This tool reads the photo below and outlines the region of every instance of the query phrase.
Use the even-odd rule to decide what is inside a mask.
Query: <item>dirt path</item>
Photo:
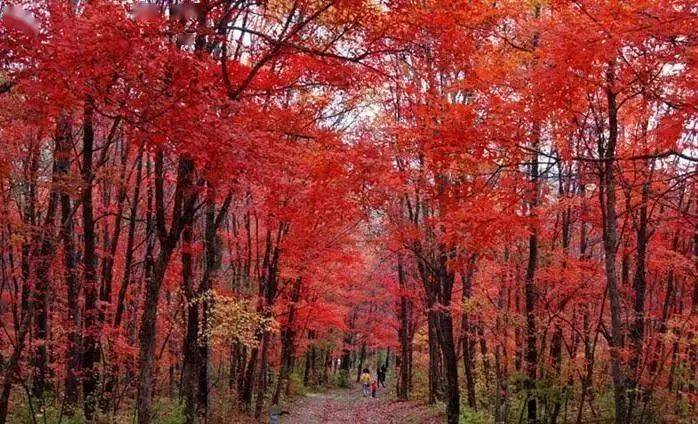
[[[444,422],[442,415],[436,410],[414,402],[400,402],[386,398],[379,397],[375,399],[362,397],[360,386],[356,385],[350,389],[336,389],[320,393],[311,393],[287,406],[288,415],[282,415],[281,424],[337,424],[344,423],[361,424],[365,423],[378,424],[398,424],[439,423]],[[383,392],[378,395],[388,396]]]

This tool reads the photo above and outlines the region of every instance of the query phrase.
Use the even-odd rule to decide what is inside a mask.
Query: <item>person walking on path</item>
[[[386,368],[385,366],[381,366],[378,370],[377,374],[378,382],[379,385],[382,385],[383,388],[386,388],[385,382],[386,376]]]
[[[370,392],[369,391],[372,378],[370,373],[369,372],[368,368],[364,368],[364,369],[360,377],[360,382],[362,385],[363,395],[364,397],[368,397]]]

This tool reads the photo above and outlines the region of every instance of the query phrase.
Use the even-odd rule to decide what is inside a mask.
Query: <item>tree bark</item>
[[[451,300],[454,274],[447,269],[446,259],[446,255],[442,254],[440,260],[439,285],[440,283],[440,305],[438,306],[437,317],[438,322],[436,330],[437,335],[440,344],[446,381],[446,402],[447,422],[450,424],[458,424],[460,417],[460,398],[458,378],[458,363],[455,349],[453,323],[451,311]]]
[[[535,309],[536,297],[535,280],[538,258],[538,231],[536,222],[530,225],[528,265],[526,271],[524,291],[526,323],[526,376],[525,387],[527,391],[527,418],[529,423],[535,423],[537,419],[537,396],[534,391],[537,377],[536,370],[538,355],[536,343],[537,339]],[[539,167],[537,150],[539,144],[540,130],[537,123],[535,124],[534,133],[533,151],[530,170],[530,190],[528,200],[529,217],[535,221],[537,215],[536,209],[539,199]]]
[[[280,369],[276,387],[272,400],[272,404],[278,405],[283,384],[287,384],[285,392],[288,396],[288,387],[289,375],[293,368],[294,356],[295,331],[294,327],[295,323],[296,307],[296,303],[300,300],[301,278],[298,277],[293,284],[289,307],[288,318],[286,325],[281,336],[281,358]]]
[[[622,338],[621,306],[615,264],[619,240],[617,230],[616,191],[616,182],[614,169],[615,161],[615,153],[618,136],[618,108],[616,99],[617,93],[614,92],[615,70],[615,65],[611,63],[607,72],[607,79],[606,96],[608,111],[608,141],[604,147],[600,134],[599,150],[604,160],[601,166],[600,187],[599,194],[602,207],[603,229],[603,239],[606,277],[611,308],[611,334],[609,340],[609,345],[611,357],[611,373],[614,387],[615,419],[616,424],[622,424],[626,422],[626,379],[622,367],[620,351],[623,347]]]
[[[33,373],[32,384],[32,394],[36,397],[43,399],[44,392],[47,388],[49,375],[48,338],[49,303],[49,293],[50,289],[52,256],[55,249],[53,230],[55,225],[55,218],[58,200],[58,183],[59,177],[58,163],[54,161],[52,173],[54,183],[51,190],[44,230],[41,237],[36,266],[35,286],[32,297],[34,319],[33,338],[32,342],[36,347],[32,356]],[[30,205],[29,222],[33,224],[36,220],[36,180],[39,164],[39,145],[33,145],[30,163],[31,161]]]
[[[357,373],[356,382],[359,383],[362,372],[364,362],[366,353],[366,344],[362,342],[359,352],[359,358],[357,366]]]
[[[407,283],[401,255],[398,255],[398,262],[397,266],[399,287],[401,292],[400,297],[400,327],[399,332],[401,349],[400,352],[400,375],[398,389],[398,398],[405,401],[409,399],[409,391],[410,369],[409,365],[410,357],[410,352],[409,333],[410,325],[408,321],[409,317],[409,311],[408,311],[410,300],[404,292],[407,290]]]
[[[99,311],[97,306],[98,294],[96,276],[97,263],[95,225],[93,213],[93,168],[94,134],[93,124],[94,104],[92,98],[87,98],[84,105],[82,167],[83,186],[82,201],[83,251],[83,284],[85,299],[84,327],[82,359],[84,408],[85,417],[90,420],[94,413],[95,409],[97,385],[99,381],[99,372],[95,365],[99,362],[100,355],[99,338],[100,329],[98,325]]]
[[[257,359],[259,351],[257,347],[251,348],[250,357],[244,375],[244,382],[242,390],[240,390],[240,399],[243,409],[248,412],[251,410],[251,406],[255,385],[255,376],[254,372],[256,368]]]
[[[152,278],[146,280],[146,290],[139,334],[139,370],[137,404],[137,416],[139,424],[149,424],[152,419],[152,402],[154,386],[155,372],[156,321],[159,295],[160,289],[165,276],[170,259],[183,229],[192,224],[193,211],[196,195],[191,189],[194,170],[194,164],[190,159],[184,158],[179,159],[178,173],[173,208],[171,228],[167,231],[165,221],[164,198],[164,190],[163,151],[158,151],[156,159],[155,194],[156,224],[157,231],[160,242],[160,250],[154,265]]]
[[[474,366],[475,341],[472,335],[472,325],[470,321],[469,306],[468,302],[472,295],[472,279],[474,272],[474,267],[475,257],[473,254],[467,268],[461,277],[463,288],[461,302],[464,308],[461,318],[461,340],[463,352],[463,363],[466,380],[467,398],[468,406],[473,409],[477,409],[475,387],[475,381],[473,373]]]
[[[636,251],[634,285],[635,292],[634,313],[634,319],[629,332],[629,337],[632,350],[629,365],[629,371],[628,392],[630,393],[628,401],[628,421],[633,419],[633,412],[638,393],[637,389],[641,372],[639,367],[641,359],[643,347],[645,321],[644,316],[646,281],[646,270],[648,235],[648,206],[651,175],[647,174],[642,185],[641,201],[636,232]],[[648,173],[650,165],[646,163]]]
[[[429,368],[428,373],[429,377],[428,384],[429,388],[428,395],[428,403],[431,405],[435,405],[439,390],[440,375],[439,374],[439,361],[440,351],[436,333],[436,317],[433,311],[427,312],[428,330],[429,360]]]
[[[63,189],[60,194],[61,212],[61,222],[60,235],[63,247],[63,255],[64,277],[67,290],[67,307],[69,327],[68,338],[68,346],[66,354],[65,397],[65,411],[67,415],[72,415],[79,399],[79,377],[81,373],[81,313],[79,301],[80,287],[77,272],[77,263],[78,259],[74,239],[74,233],[73,210],[70,195]],[[64,178],[68,175],[70,169],[71,125],[68,117],[60,116],[58,124],[60,128],[56,138],[56,153],[55,158],[60,175]]]
[[[192,227],[185,227],[182,236],[183,246],[181,250],[182,276],[182,284],[185,297],[187,310],[185,336],[183,342],[183,350],[182,373],[181,390],[184,401],[184,409],[186,424],[195,423],[197,412],[196,391],[198,380],[198,358],[199,350],[197,345],[199,324],[199,303],[196,297],[193,284],[193,263],[191,249],[191,245],[193,241]]]
[[[32,306],[25,310],[22,310],[17,337],[17,341],[10,357],[5,367],[2,389],[0,393],[0,424],[6,424],[8,411],[9,402],[12,386],[15,381],[19,376],[18,375],[21,357],[26,341],[26,337],[29,332],[29,328],[31,324]],[[30,292],[28,282],[24,282],[22,292],[22,303],[27,304],[32,304],[29,300]]]

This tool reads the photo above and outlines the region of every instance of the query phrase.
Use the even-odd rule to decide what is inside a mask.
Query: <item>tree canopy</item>
[[[64,1],[0,2],[0,424],[38,420],[112,422],[129,416],[144,424],[166,419],[161,404],[181,404],[184,422],[230,422],[231,414],[259,417],[297,392],[298,386],[349,385],[366,365],[385,365],[394,375],[397,399],[415,398],[443,406],[447,421],[522,422],[687,422],[696,414],[698,362],[698,178],[696,4],[685,0],[604,1],[338,0]]]

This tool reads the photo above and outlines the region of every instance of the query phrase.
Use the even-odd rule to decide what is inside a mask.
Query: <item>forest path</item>
[[[348,389],[335,389],[317,393],[310,393],[288,405],[285,409],[290,413],[281,417],[281,424],[338,424],[345,423],[360,424],[364,423],[381,424],[402,424],[435,423],[444,422],[443,415],[438,411],[416,402],[400,402],[390,398],[388,391],[382,389],[378,394],[378,398],[363,398],[360,385],[355,385]]]

